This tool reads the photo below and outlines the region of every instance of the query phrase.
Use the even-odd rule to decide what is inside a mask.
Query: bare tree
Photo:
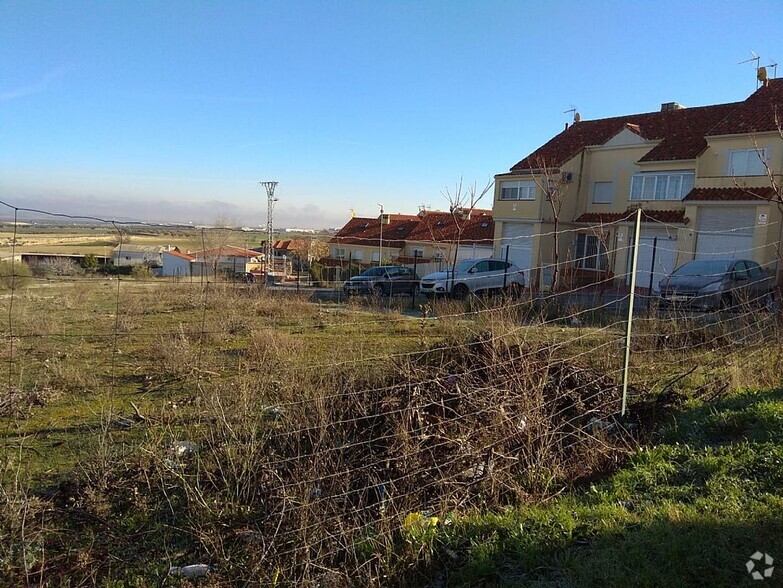
[[[492,189],[494,181],[490,179],[484,188],[479,190],[475,182],[469,186],[464,186],[462,177],[452,190],[446,188],[443,193],[449,204],[449,212],[455,224],[456,230],[456,238],[454,246],[453,257],[451,265],[451,274],[453,279],[463,232],[471,218],[472,214],[480,200]]]
[[[220,259],[226,251],[226,247],[230,245],[234,240],[237,223],[235,220],[220,217],[215,220],[212,228],[202,232],[202,242],[204,261],[208,270],[208,274],[211,273],[213,278],[217,278],[218,274]]]
[[[329,248],[328,243],[322,240],[313,238],[309,239],[295,239],[288,248],[301,259],[306,260],[308,268],[312,262],[327,256],[329,253]]]
[[[760,160],[772,191],[772,195],[759,193],[758,188],[750,187],[739,182],[736,176],[731,177],[735,186],[744,192],[757,198],[760,200],[769,201],[775,204],[782,216],[783,214],[783,185],[781,181],[783,170],[776,170],[770,162],[770,160],[765,154],[765,149],[760,145],[756,133],[751,133],[750,138],[752,146]],[[779,139],[783,142],[783,116],[780,115],[777,106],[773,106],[775,132],[776,132]],[[775,250],[778,261],[783,260],[783,251],[781,251],[781,242],[775,243]]]
[[[565,196],[570,180],[569,173],[561,173],[558,167],[544,157],[536,157],[535,162],[535,168],[529,169],[531,176],[541,190],[549,207],[552,216],[553,228],[553,251],[552,255],[553,271],[551,288],[554,293],[561,288],[562,274],[560,267],[560,232],[559,225],[562,209],[565,202]]]

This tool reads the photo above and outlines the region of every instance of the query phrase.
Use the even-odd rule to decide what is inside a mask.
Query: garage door
[[[741,258],[752,257],[753,236],[755,224],[755,207],[741,207],[737,208],[712,209],[700,208],[698,214],[698,234],[696,244],[696,258]]]
[[[649,288],[652,275],[652,288],[655,293],[659,290],[658,285],[661,280],[675,269],[677,261],[677,244],[676,235],[670,234],[665,230],[643,229],[640,235],[639,244],[639,253],[637,263],[636,286],[640,288]],[[628,267],[631,268],[633,252],[631,248],[629,254]],[[630,271],[626,282],[630,285]]]
[[[502,226],[501,244],[499,250],[499,257],[504,260],[508,251],[508,259],[517,266],[525,271],[526,283],[530,283],[530,270],[532,267],[532,249],[534,230],[534,225],[530,223],[526,223],[504,222]]]

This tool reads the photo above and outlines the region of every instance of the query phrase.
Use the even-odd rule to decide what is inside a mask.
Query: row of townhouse
[[[390,214],[385,213],[376,218],[353,217],[329,242],[329,256],[321,261],[328,270],[330,279],[340,280],[354,274],[361,269],[382,263],[415,266],[419,275],[442,269],[455,258],[484,258],[492,255],[495,226],[490,210],[460,209],[453,212],[421,210],[417,215]]]
[[[691,108],[674,103],[663,104],[660,111],[594,120],[579,120],[503,173],[496,175],[493,209],[495,224],[495,255],[505,255],[529,272],[532,285],[550,286],[554,272],[555,220],[551,198],[560,208],[557,220],[559,274],[576,283],[602,282],[620,286],[629,285],[636,209],[642,208],[637,284],[655,283],[676,266],[691,259],[710,256],[753,259],[769,267],[779,278],[783,265],[778,263],[781,234],[780,175],[783,170],[783,139],[777,114],[783,115],[783,80],[770,80],[743,102]],[[653,242],[656,246],[653,265]]]

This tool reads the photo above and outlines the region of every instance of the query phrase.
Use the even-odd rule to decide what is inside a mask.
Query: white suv
[[[495,291],[506,291],[513,294],[517,294],[524,288],[525,282],[523,271],[513,264],[499,259],[488,258],[486,259],[463,259],[457,263],[454,272],[450,269],[425,275],[420,282],[420,292],[429,297],[451,294],[454,298],[463,299],[471,293],[480,293]]]

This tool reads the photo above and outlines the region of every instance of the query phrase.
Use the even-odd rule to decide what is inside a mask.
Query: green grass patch
[[[609,478],[544,505],[519,507],[502,514],[463,516],[444,528],[438,538],[434,564],[422,573],[432,575],[449,561],[448,586],[736,586],[753,584],[744,564],[756,550],[779,557],[783,546],[783,391],[741,392],[712,403],[691,401],[661,433],[659,443],[639,450],[622,469]],[[780,585],[780,578],[773,578],[769,585]]]

